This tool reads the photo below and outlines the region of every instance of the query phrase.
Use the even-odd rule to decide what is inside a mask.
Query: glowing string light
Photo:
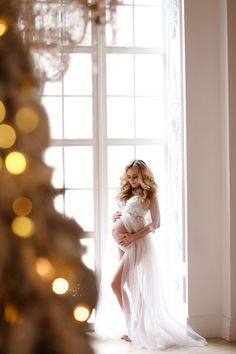
[[[61,295],[59,294],[63,294],[67,292],[69,288],[69,284],[67,280],[63,278],[58,278],[54,280],[52,284],[52,289],[55,293]]]
[[[24,172],[27,166],[27,161],[25,155],[22,153],[16,151],[8,154],[5,160],[5,165],[8,171],[13,174],[18,175]]]
[[[9,148],[14,145],[14,144],[16,140],[16,134],[14,129],[9,125],[5,124],[1,124],[0,127],[0,148]]]
[[[74,316],[75,319],[80,322],[84,322],[87,321],[90,315],[90,311],[86,306],[82,305],[79,305],[75,307],[73,312]]]
[[[19,317],[18,316],[17,310],[16,309],[13,305],[9,304],[6,304],[4,308],[4,316],[5,320],[9,323],[16,323]]]
[[[0,18],[0,37],[4,35],[8,30],[8,26],[6,21],[5,20]]]
[[[16,235],[23,238],[27,238],[33,235],[33,234],[35,230],[35,225],[33,221],[29,218],[24,216],[17,216],[13,221],[11,226],[14,233]]]
[[[27,216],[32,210],[32,203],[30,199],[25,197],[19,197],[15,199],[12,205],[12,208],[16,215],[23,216]]]
[[[38,125],[39,121],[39,117],[37,112],[32,108],[27,106],[20,108],[17,112],[15,117],[15,121],[18,128],[18,129],[24,133],[30,133],[36,129]]]
[[[0,100],[0,123],[5,119],[6,111],[4,103]]]
[[[53,273],[53,267],[51,263],[48,259],[41,257],[39,257],[36,261],[36,271],[42,278],[46,278],[50,277]]]

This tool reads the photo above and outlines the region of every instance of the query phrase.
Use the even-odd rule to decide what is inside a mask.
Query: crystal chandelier
[[[5,3],[6,8],[10,8],[9,3],[11,3],[11,9],[15,10],[5,16],[11,16],[17,27],[21,33],[24,41],[32,51],[38,73],[42,82],[48,80],[57,80],[66,69],[69,62],[68,55],[63,52],[63,45],[75,45],[81,43],[84,38],[89,24],[102,25],[113,22],[116,9],[120,2],[119,0],[1,0],[1,8]]]
[[[118,0],[15,0],[16,6],[19,12],[20,29],[24,34],[26,40],[30,43],[35,45],[44,43],[48,45],[51,45],[59,41],[68,40],[74,43],[82,40],[89,22],[93,22],[97,24],[103,25],[108,22],[112,22],[115,11],[118,4]],[[77,38],[72,38],[76,28],[79,29]]]

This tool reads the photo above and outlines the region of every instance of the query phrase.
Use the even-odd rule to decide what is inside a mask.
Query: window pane
[[[108,192],[108,210],[110,211],[110,215],[108,215],[108,219],[111,224],[112,224],[112,219],[111,217],[114,212],[117,211],[117,203],[116,198],[117,190],[119,186],[118,184],[116,187],[116,188],[109,189]],[[124,165],[123,168],[124,170]],[[122,171],[121,172],[122,174]]]
[[[150,95],[159,96],[163,95],[163,61],[160,55],[147,54],[135,55],[135,91],[136,95],[142,95],[146,96]]]
[[[136,138],[158,138],[163,139],[165,136],[165,119],[163,105],[163,100],[155,98],[136,98],[135,102],[136,122]]]
[[[84,146],[77,147],[64,147],[65,169],[65,188],[93,188],[93,152],[92,147]]]
[[[148,47],[163,47],[163,36],[162,9],[155,7],[137,7],[134,9],[135,29],[135,46]]]
[[[70,63],[69,67],[64,76],[64,95],[92,95],[92,71],[91,54],[83,54],[85,53],[80,54],[76,53],[70,55]]]
[[[94,231],[94,205],[93,192],[90,190],[85,190],[81,191],[77,190],[67,190],[65,193],[65,214],[75,219],[85,231]]]
[[[117,188],[109,189],[108,192],[108,216],[107,214],[108,222],[109,226],[108,227],[110,231],[112,228],[112,214],[118,210],[116,197],[119,184],[115,187]],[[123,168],[124,170],[124,165]],[[121,172],[122,174],[122,171]]]
[[[57,97],[43,97],[42,99],[42,103],[44,106],[48,115],[49,120],[50,136],[53,139],[58,139],[62,138],[62,132],[63,134],[62,126],[63,128],[62,121],[62,99]]]
[[[53,82],[47,81],[46,82],[44,86],[43,94],[46,95],[62,95],[62,82],[60,81]]]
[[[108,190],[108,203],[107,218],[108,222],[107,223],[108,231],[107,233],[108,237],[111,237],[112,223],[113,225],[112,218],[113,213],[119,210],[117,203],[116,194],[117,196],[117,190],[119,186],[118,184],[116,187],[116,188]]]
[[[79,138],[83,139],[84,138],[92,138],[93,133],[92,116],[92,97],[65,97],[64,102],[64,137],[70,139],[75,138],[75,139]]]
[[[123,95],[121,96],[129,95],[133,95],[134,91],[133,60],[133,56],[128,54],[107,54],[107,95]]]
[[[45,152],[45,162],[50,166],[53,168],[53,172],[52,183],[55,188],[62,188],[63,186],[63,152],[61,147],[49,147]]]
[[[134,146],[124,146],[120,145],[122,146],[109,146],[108,149],[108,188],[118,188],[120,181],[120,177],[122,174],[126,165],[130,160],[134,159],[134,152],[135,154]]]
[[[127,46],[133,46],[133,14],[132,7],[130,6],[118,6],[115,18],[115,38],[113,38],[113,28],[111,24],[108,24],[106,28],[107,41],[107,45],[109,46],[113,45],[126,47]]]
[[[59,195],[54,198],[54,206],[57,211],[62,214],[64,213],[64,198],[62,194]]]
[[[162,6],[162,1],[164,0],[134,0],[134,5],[144,5],[148,6],[149,5],[155,5]]]
[[[134,138],[134,98],[116,97],[107,97],[107,138]]]
[[[82,260],[86,266],[90,269],[94,271],[95,269],[95,244],[94,239],[88,238],[84,238],[80,240],[82,245],[86,247],[86,251],[85,252],[83,256],[82,254]]]

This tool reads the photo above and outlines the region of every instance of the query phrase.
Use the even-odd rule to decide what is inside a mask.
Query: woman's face
[[[141,182],[141,177],[137,168],[138,167],[131,167],[131,168],[127,170],[127,177],[128,181],[130,184],[132,188],[138,188]]]

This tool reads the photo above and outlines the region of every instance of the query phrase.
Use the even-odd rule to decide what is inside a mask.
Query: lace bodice
[[[136,232],[147,224],[147,217],[149,214],[149,208],[143,203],[141,203],[141,197],[139,196],[133,196],[127,201],[120,204],[122,215],[121,219],[124,224],[129,232]]]
[[[122,210],[122,214],[124,213],[128,213],[136,218],[145,218],[146,215],[148,211],[148,209],[141,201],[139,196],[133,196],[123,205]]]

